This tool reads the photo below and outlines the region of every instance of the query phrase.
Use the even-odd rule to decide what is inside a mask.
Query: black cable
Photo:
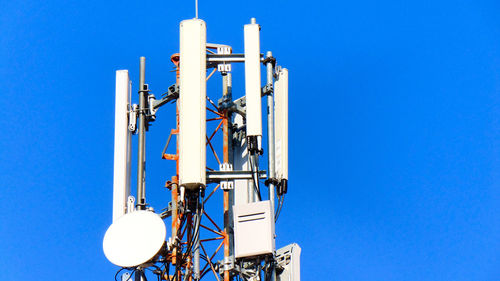
[[[194,242],[199,234],[199,226],[201,222],[201,213],[199,207],[199,197],[197,198],[196,215],[196,221],[194,222],[195,226],[195,231],[190,242],[187,247],[186,252],[183,256],[183,262],[191,252]]]
[[[158,267],[154,265],[151,266],[157,268],[155,269],[160,271],[160,273],[154,272],[156,271],[149,268],[145,268],[145,269],[150,271],[154,274],[157,275],[157,279],[160,281],[160,277],[162,272],[159,267]],[[144,276],[145,278],[145,273]]]
[[[169,281],[173,281],[178,279],[177,278],[179,270],[181,270],[180,265],[181,264],[182,264],[182,256],[180,261],[181,263],[177,262],[175,266],[174,277]],[[183,216],[181,220],[181,222],[178,229],[177,228],[176,238],[178,238],[180,234],[180,232],[186,221],[186,216]],[[182,242],[180,246],[181,248],[181,254],[182,252]]]
[[[275,215],[275,222],[276,222],[281,212],[282,208],[284,204],[284,202],[285,194],[284,194],[280,197],[279,202],[278,208]]]
[[[129,269],[127,268],[122,268],[116,272],[115,277],[114,276],[115,281],[119,281],[117,279],[118,274],[122,271],[126,269]],[[134,269],[129,276],[125,281],[128,281],[135,272],[138,269]]]
[[[122,268],[120,269],[116,272],[115,277],[114,276],[115,281],[119,281],[117,279],[118,274],[126,268]]]
[[[197,207],[196,216],[196,220],[194,223],[195,232],[194,233],[190,243],[189,247],[186,252],[186,256],[187,256],[192,252],[195,241],[199,238],[199,230],[201,222],[201,213],[198,208],[198,206]],[[196,204],[198,205],[198,203]]]
[[[202,212],[204,208],[204,204],[203,199],[201,195],[202,191],[200,190],[197,198],[196,209],[196,221],[194,222],[195,230],[195,231],[190,242],[187,246],[186,248],[186,252],[182,255],[181,256],[181,260],[180,264],[182,265],[187,258],[191,253],[194,242],[198,239],[199,235],[199,230],[201,222]],[[177,277],[178,267],[176,267],[176,273],[175,277]],[[200,198],[201,200],[201,209],[200,206]]]
[[[254,188],[256,193],[257,193],[259,201],[263,200],[261,198],[260,188],[259,186],[260,184],[258,171],[259,173],[258,166],[258,157],[257,160],[257,176],[255,179],[255,175],[256,173],[254,167],[254,163],[252,160],[253,156],[255,157],[255,155],[248,155],[250,156],[248,157],[251,170],[252,174]]]
[[[208,260],[206,256],[200,253],[200,258],[204,259],[203,260],[208,262]]]

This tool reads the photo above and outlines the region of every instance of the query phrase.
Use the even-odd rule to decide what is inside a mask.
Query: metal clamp
[[[262,61],[263,64],[271,63],[273,66],[274,67],[276,63],[276,58],[272,57],[273,56],[269,56],[265,58]]]
[[[232,52],[232,48],[230,46],[224,45],[217,45],[217,54],[231,54]]]
[[[157,108],[154,107],[155,101],[156,103],[156,99],[154,95],[155,94],[149,94],[148,96],[149,114],[150,119],[153,121],[156,119],[156,114]]]
[[[267,178],[269,179],[265,180],[265,182],[264,182],[266,186],[269,186],[269,184],[274,184],[272,185],[278,186],[280,182],[278,179],[274,178]]]
[[[220,72],[224,73],[231,72],[232,70],[231,64],[227,64],[223,63],[222,64],[218,64],[217,66],[217,70]]]
[[[223,264],[223,269],[226,271],[232,270],[234,267],[234,256],[226,256],[228,257],[224,257]]]
[[[269,83],[265,85],[262,89],[262,96],[270,95],[272,94],[274,89],[273,90],[273,86],[272,83]]]
[[[129,195],[127,199],[127,209],[126,213],[130,213],[134,211],[135,211],[135,197],[131,195]]]
[[[223,275],[224,271],[230,271],[234,269],[235,269],[235,267],[234,256],[227,256],[229,257],[224,257],[224,259],[220,261],[217,262],[217,265],[219,273],[219,274]]]
[[[221,189],[224,190],[233,190],[234,188],[234,182],[232,181],[227,178],[220,181]],[[223,163],[221,164],[220,165],[220,171],[232,171],[233,169],[231,164],[227,163]]]
[[[128,114],[129,114],[129,120],[128,130],[134,133],[135,133],[137,126],[137,116],[138,106],[137,104],[133,104]]]

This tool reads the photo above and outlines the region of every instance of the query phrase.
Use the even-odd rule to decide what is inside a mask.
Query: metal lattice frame
[[[193,213],[189,213],[183,214],[177,204],[179,201],[179,188],[178,184],[179,162],[179,148],[177,143],[176,154],[169,154],[163,153],[162,158],[176,161],[176,176],[172,177],[171,181],[167,182],[167,187],[171,188],[172,200],[172,239],[179,239],[165,259],[175,268],[175,275],[162,274],[163,280],[181,280],[184,274],[184,280],[193,280],[193,254],[192,249],[184,248],[184,246],[192,245],[196,230],[194,224]],[[202,207],[199,227],[205,229],[216,236],[199,239],[199,244],[205,259],[205,264],[200,270],[200,280],[211,270],[217,281],[220,281],[219,273],[214,259],[224,245],[224,258],[227,259],[230,254],[230,250],[228,230],[229,222],[229,191],[223,191],[224,224],[224,228],[220,227]],[[212,152],[212,154],[219,165],[229,162],[229,115],[227,110],[220,110],[216,104],[207,96],[208,103],[214,108],[206,107],[207,112],[216,115],[211,118],[207,118],[207,122],[218,121],[218,124],[212,133],[206,136],[206,144]],[[223,140],[223,163],[220,159],[213,144],[214,136],[222,130]],[[179,106],[177,101],[176,110],[176,129],[172,129],[168,138],[167,147],[170,142],[172,134],[178,137],[179,129]],[[175,54],[170,58],[176,67],[177,83],[179,78],[179,55]],[[213,189],[203,200],[203,206],[220,188],[221,184],[219,182]],[[221,240],[209,256],[209,245],[206,244],[212,242]],[[230,272],[225,270],[223,276],[225,281],[230,281]],[[209,224],[204,224],[202,218],[205,217]],[[213,75],[216,69],[207,77],[207,81]],[[212,171],[215,169],[207,167],[207,170]]]

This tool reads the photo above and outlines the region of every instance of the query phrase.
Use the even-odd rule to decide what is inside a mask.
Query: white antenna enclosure
[[[245,76],[246,116],[246,126],[247,136],[262,136],[261,88],[260,51],[260,26],[256,24],[254,19],[252,19],[252,23],[244,25],[244,42]],[[260,147],[260,139],[259,141],[259,149]]]
[[[299,245],[295,243],[286,246],[276,251],[276,258],[277,264],[284,270],[276,276],[277,281],[300,281],[300,259],[301,249]]]
[[[276,177],[281,180],[288,180],[288,69],[284,68],[279,71],[275,84],[275,156],[275,163]]]
[[[180,107],[179,126],[179,177],[180,185],[190,189],[198,188],[206,186],[206,25],[204,21],[199,19],[183,20],[180,24],[180,89],[179,105]]]
[[[143,210],[139,210],[126,214],[113,223],[107,230],[103,240],[103,250],[106,257],[113,264],[123,267],[133,267],[138,266],[147,262],[153,258],[160,251],[164,244],[167,232],[166,227],[162,219],[156,214],[150,211]]]
[[[129,94],[130,88],[130,82],[128,70],[118,70],[116,73],[115,100],[115,127],[114,150],[114,165],[113,188],[113,222],[126,213],[128,197],[130,193],[130,179],[131,157],[131,133],[128,129],[128,113],[130,102],[130,98]]]

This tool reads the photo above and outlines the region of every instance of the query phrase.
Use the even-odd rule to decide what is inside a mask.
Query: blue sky
[[[285,206],[277,225],[278,247],[295,241],[302,246],[302,280],[500,280],[500,18],[500,5],[492,1],[200,1],[200,15],[207,23],[209,42],[231,44],[235,52],[243,51],[243,26],[253,16],[261,25],[261,49],[273,51],[279,62],[290,70],[290,184]],[[147,56],[147,81],[155,93],[160,94],[175,81],[169,57],[178,50],[178,23],[194,16],[194,4],[190,1],[56,1],[2,1],[0,7],[0,105],[2,109],[0,148],[0,261],[3,280],[112,280],[117,269],[104,258],[101,244],[104,233],[111,221],[114,97],[114,70],[128,68],[137,87],[139,56]],[[161,186],[172,174],[172,164],[158,158],[173,123],[173,107],[165,107],[148,135],[148,159],[147,194],[153,207],[162,208],[170,199]],[[211,82],[208,92],[217,93],[217,82]],[[244,88],[235,86],[234,96],[241,96]],[[235,82],[242,81],[235,73]]]

